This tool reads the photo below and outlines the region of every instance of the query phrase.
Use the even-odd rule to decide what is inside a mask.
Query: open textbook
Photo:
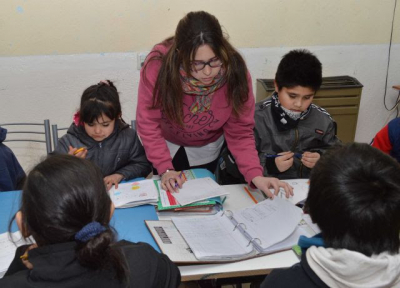
[[[213,176],[208,170],[202,169],[193,169],[189,170],[183,170],[182,176],[185,180],[183,187],[179,193],[173,193],[161,189],[159,180],[157,183],[157,187],[159,195],[159,199],[157,207],[157,211],[163,211],[164,216],[169,211],[176,214],[214,214],[221,210],[222,202],[217,193],[221,190],[219,185],[208,176]],[[185,194],[191,197],[197,197],[189,204],[182,204],[177,200],[182,194],[185,199]],[[208,192],[206,186],[202,183],[208,183],[211,188]],[[197,188],[201,188],[199,194],[195,193]],[[192,183],[192,181],[196,179],[201,179]],[[201,178],[197,178],[197,172]],[[206,178],[208,180],[200,180]],[[213,188],[218,187],[217,190]],[[213,189],[216,193],[213,193]],[[202,199],[204,200],[197,200]]]
[[[302,220],[303,215],[302,210],[285,199],[277,198],[273,200],[266,200],[252,206],[233,212],[229,211],[221,212],[215,215],[204,217],[173,217],[171,221],[146,221],[146,224],[163,253],[167,254],[172,261],[178,263],[205,263],[237,261],[275,252],[289,249],[298,242],[300,235],[312,236],[316,233]]]
[[[116,208],[124,208],[133,207],[146,204],[150,204],[157,205],[158,199],[158,191],[156,187],[154,180],[142,180],[138,181],[123,183],[119,184],[117,190],[114,185],[109,191],[110,197],[114,204]]]

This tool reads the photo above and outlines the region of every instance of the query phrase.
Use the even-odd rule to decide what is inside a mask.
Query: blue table
[[[158,220],[158,216],[153,205],[144,205],[139,207],[120,209],[116,209],[110,223],[114,227],[118,233],[118,239],[123,239],[135,242],[146,242],[153,246],[156,250],[160,252],[158,247],[148,230],[143,220]],[[8,225],[14,214],[18,211],[20,204],[21,191],[12,191],[8,192],[0,192],[0,233],[4,233],[8,231]],[[18,230],[15,220],[11,229],[13,233]]]
[[[110,223],[116,230],[118,234],[118,239],[123,239],[135,242],[146,242],[153,246],[156,250],[160,252],[159,248],[145,225],[144,220],[158,220],[158,216],[153,205],[144,205],[142,206],[132,208],[116,209]],[[18,210],[20,206],[20,201],[21,191],[12,191],[8,192],[0,192],[0,233],[4,233],[8,231],[9,222]],[[209,171],[205,169],[192,169],[195,178],[211,177],[211,178],[215,179],[214,175]],[[18,228],[14,220],[12,227],[12,232],[18,231]],[[143,178],[133,179],[127,182],[143,180]]]

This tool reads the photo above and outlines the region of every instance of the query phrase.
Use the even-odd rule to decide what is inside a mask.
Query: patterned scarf
[[[209,84],[204,84],[200,81],[193,77],[189,77],[181,65],[180,70],[180,75],[182,87],[184,93],[196,96],[194,101],[190,108],[189,108],[192,114],[197,114],[208,111],[210,109],[214,92],[220,88],[224,85],[226,81],[225,72],[223,68],[221,68],[218,74],[214,77],[213,81]]]
[[[300,117],[292,117],[285,111],[281,105],[280,101],[279,101],[277,92],[274,92],[272,96],[272,113],[275,120],[275,122],[278,128],[278,130],[283,131],[291,129],[297,127],[298,124],[300,120],[304,119],[304,118],[310,111],[311,104],[305,111],[301,112]],[[296,120],[292,118],[296,118],[298,118]]]

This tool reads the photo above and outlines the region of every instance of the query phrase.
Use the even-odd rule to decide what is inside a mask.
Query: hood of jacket
[[[361,253],[344,249],[337,249],[311,246],[307,251],[306,256],[308,264],[317,276],[330,287],[349,287],[353,288],[370,287],[400,287],[400,254],[392,255],[387,253],[383,253],[369,257]]]
[[[0,143],[2,143],[6,138],[7,133],[7,129],[0,127]]]

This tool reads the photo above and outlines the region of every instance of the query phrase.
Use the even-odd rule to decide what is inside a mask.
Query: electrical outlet
[[[140,70],[143,66],[146,58],[149,53],[150,52],[139,52],[137,55],[137,69]]]

